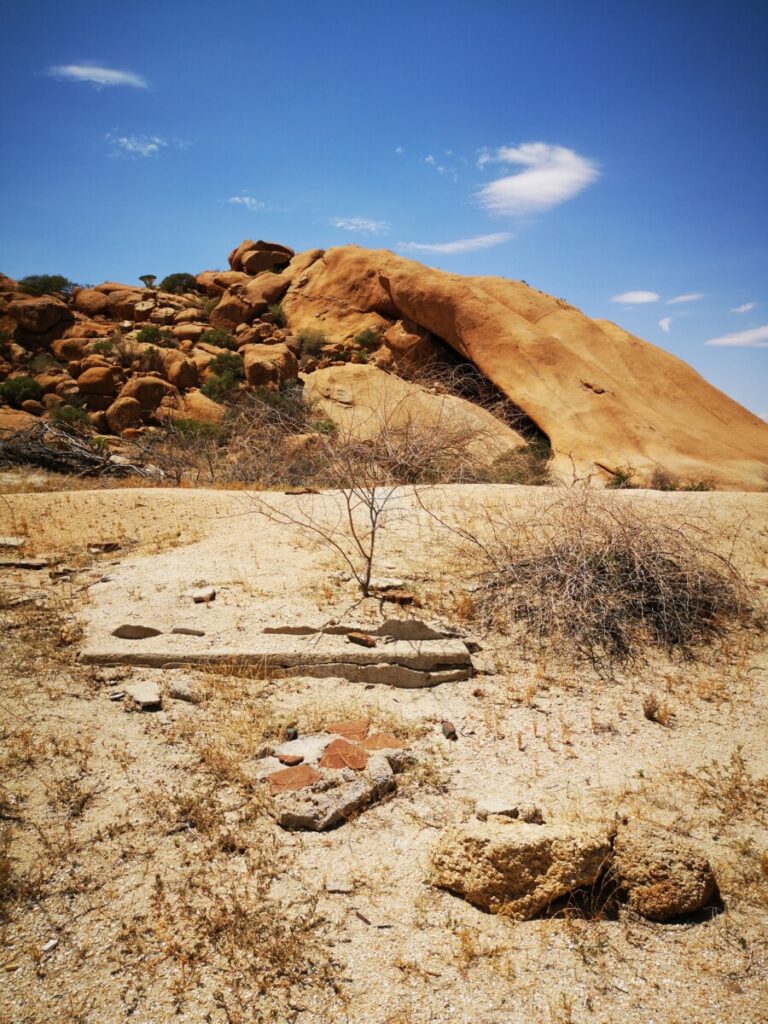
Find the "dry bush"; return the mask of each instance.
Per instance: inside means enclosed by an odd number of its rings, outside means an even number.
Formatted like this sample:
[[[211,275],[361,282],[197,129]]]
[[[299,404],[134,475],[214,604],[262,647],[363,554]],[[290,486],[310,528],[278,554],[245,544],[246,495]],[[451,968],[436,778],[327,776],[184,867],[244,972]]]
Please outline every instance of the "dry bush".
[[[503,510],[489,514],[490,540],[481,540],[463,528],[460,533],[483,558],[473,602],[474,615],[483,626],[507,633],[517,621],[526,624],[529,639],[564,656],[586,659],[599,669],[635,660],[650,646],[690,657],[698,644],[724,635],[728,628],[743,621],[749,610],[746,585],[728,556],[706,546],[706,531],[697,526],[694,537],[685,523],[632,502],[617,500],[586,489],[569,491],[545,507],[537,518],[524,521]]]

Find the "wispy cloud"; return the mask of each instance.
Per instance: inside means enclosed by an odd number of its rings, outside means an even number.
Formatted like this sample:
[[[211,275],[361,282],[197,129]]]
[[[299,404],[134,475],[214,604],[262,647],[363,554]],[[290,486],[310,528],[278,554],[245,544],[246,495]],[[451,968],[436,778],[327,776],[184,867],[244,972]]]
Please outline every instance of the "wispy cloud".
[[[381,220],[377,220],[358,217],[350,217],[348,218],[338,217],[333,219],[334,226],[347,231],[368,234],[378,234],[385,233],[389,228],[388,222]]]
[[[123,155],[149,157],[157,155],[160,151],[168,146],[168,142],[160,137],[128,134],[109,133],[105,136],[105,140],[109,145],[113,155]]]
[[[443,254],[458,254],[476,251],[496,246],[508,241],[512,238],[512,234],[508,232],[502,232],[475,236],[471,238],[442,243],[430,243],[400,242],[396,244],[399,250],[411,252],[423,252]]]
[[[61,80],[89,83],[98,89],[109,86],[126,86],[143,89],[149,88],[147,80],[137,73],[109,68],[89,62],[79,64],[59,65],[49,68],[47,74],[51,77]]]
[[[705,297],[703,293],[685,293],[672,298],[672,299],[667,300],[666,305],[673,305],[692,302],[700,300]]]
[[[638,290],[617,294],[610,299],[611,302],[629,305],[646,304],[658,302],[660,299],[660,294],[650,291]]]
[[[744,314],[752,311],[757,307],[758,303],[753,301],[754,302],[748,302],[736,307],[730,309],[730,312],[738,314]]]
[[[395,149],[395,153],[398,155],[402,155],[404,152],[404,148],[401,146],[397,146]]]
[[[703,343],[708,346],[727,347],[768,348],[768,324],[756,328],[728,334],[707,340]]]
[[[515,146],[502,146],[493,151],[486,149],[480,151],[476,164],[481,169],[493,163],[509,167],[518,166],[524,169],[497,179],[484,186],[476,195],[481,205],[492,213],[515,216],[546,211],[577,195],[599,177],[599,168],[595,162],[565,147],[539,142],[533,142]]]
[[[664,333],[669,333],[672,320],[672,317],[663,317],[658,321],[658,325]]]
[[[265,203],[247,194],[241,194],[226,198],[225,202],[236,205],[241,205],[252,212],[256,212],[265,208]]]

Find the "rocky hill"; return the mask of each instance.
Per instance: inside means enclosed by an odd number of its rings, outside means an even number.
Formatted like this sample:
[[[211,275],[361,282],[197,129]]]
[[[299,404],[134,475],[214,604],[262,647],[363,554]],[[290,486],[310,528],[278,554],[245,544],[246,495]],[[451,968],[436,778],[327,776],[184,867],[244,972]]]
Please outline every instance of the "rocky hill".
[[[28,296],[15,281],[0,276],[0,429],[23,430],[42,416],[104,435],[132,436],[169,419],[219,422],[240,391],[258,388],[278,389],[300,378],[331,419],[349,419],[351,408],[369,408],[379,395],[398,392],[416,414],[447,389],[423,386],[430,370],[474,367],[504,405],[503,422],[458,396],[441,394],[441,414],[491,432],[502,450],[536,439],[551,446],[553,471],[611,483],[631,469],[639,482],[660,473],[684,481],[708,480],[724,489],[764,488],[768,466],[768,425],[709,384],[682,361],[606,321],[593,321],[569,304],[519,282],[500,278],[464,277],[434,270],[388,252],[350,246],[299,253],[276,243],[246,240],[229,254],[229,270],[177,276],[186,290],[166,291],[111,282],[54,295]],[[392,375],[412,379],[396,385]]]

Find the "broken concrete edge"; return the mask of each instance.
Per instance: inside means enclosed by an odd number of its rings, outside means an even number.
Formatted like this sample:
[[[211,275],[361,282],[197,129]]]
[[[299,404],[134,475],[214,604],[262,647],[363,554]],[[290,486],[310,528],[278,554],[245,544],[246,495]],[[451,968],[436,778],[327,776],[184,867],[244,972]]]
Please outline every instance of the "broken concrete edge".
[[[166,653],[153,654],[149,652],[102,653],[85,651],[80,653],[80,661],[84,664],[107,666],[126,665],[167,670],[192,666],[225,666],[236,662],[238,666],[255,665],[276,678],[287,678],[299,675],[315,678],[343,678],[353,682],[388,685],[403,688],[426,688],[449,682],[466,681],[474,676],[470,659],[465,665],[442,665],[432,669],[414,669],[398,663],[367,664],[356,662],[329,662],[319,663],[297,661],[292,664],[286,664],[268,656],[241,654],[233,657],[233,653],[173,655]]]

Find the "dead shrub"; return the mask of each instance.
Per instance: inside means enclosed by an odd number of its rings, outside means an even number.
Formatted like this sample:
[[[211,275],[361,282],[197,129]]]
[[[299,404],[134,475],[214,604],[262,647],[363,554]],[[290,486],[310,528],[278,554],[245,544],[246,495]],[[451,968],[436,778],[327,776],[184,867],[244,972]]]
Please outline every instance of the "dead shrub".
[[[516,621],[524,623],[532,642],[599,667],[634,661],[651,646],[690,658],[699,644],[721,636],[748,613],[747,587],[729,557],[706,545],[706,532],[697,526],[695,538],[685,524],[630,501],[616,500],[587,489],[569,492],[544,508],[537,520],[522,521],[502,512],[495,515],[490,543],[463,533],[482,552],[484,564],[473,600],[475,617],[486,627],[508,633]]]

